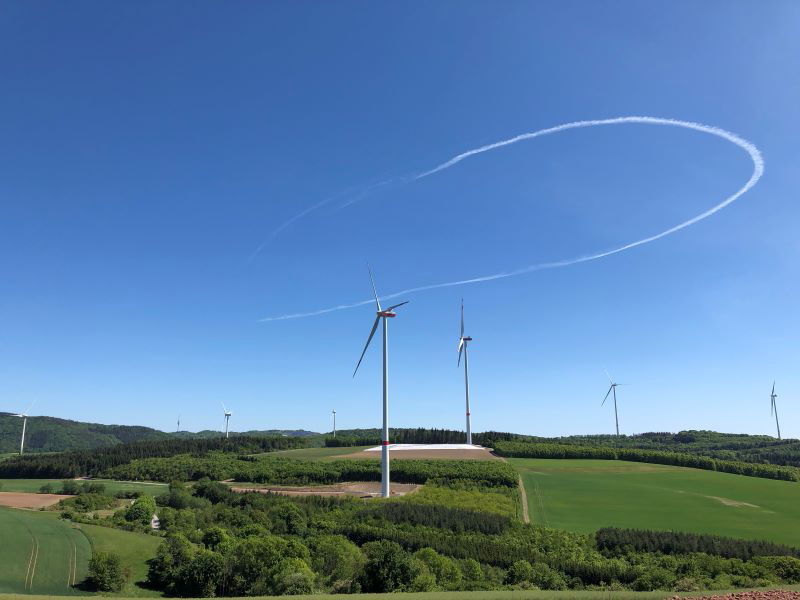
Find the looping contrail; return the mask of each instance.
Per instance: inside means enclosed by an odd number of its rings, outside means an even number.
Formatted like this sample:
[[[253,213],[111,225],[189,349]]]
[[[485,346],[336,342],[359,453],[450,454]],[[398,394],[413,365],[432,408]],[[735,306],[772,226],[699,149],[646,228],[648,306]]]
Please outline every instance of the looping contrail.
[[[390,299],[423,291],[457,286],[488,281],[515,276],[539,270],[558,268],[601,259],[660,239],[706,219],[732,203],[752,188],[764,174],[764,161],[759,149],[752,143],[727,130],[699,123],[672,119],[642,116],[629,116],[607,119],[576,121],[537,131],[523,134],[464,152],[428,170],[411,177],[411,181],[422,179],[447,169],[472,156],[522,141],[573,129],[607,125],[614,125],[631,123],[674,126],[694,130],[716,136],[729,141],[747,152],[753,163],[753,171],[748,181],[736,192],[702,213],[654,235],[608,250],[554,262],[534,264],[514,270],[461,280],[415,287],[383,296],[380,299]],[[373,298],[348,304],[343,304],[314,311],[263,318],[261,321],[275,321],[314,316],[341,310],[371,304]],[[306,211],[295,218],[310,212]]]

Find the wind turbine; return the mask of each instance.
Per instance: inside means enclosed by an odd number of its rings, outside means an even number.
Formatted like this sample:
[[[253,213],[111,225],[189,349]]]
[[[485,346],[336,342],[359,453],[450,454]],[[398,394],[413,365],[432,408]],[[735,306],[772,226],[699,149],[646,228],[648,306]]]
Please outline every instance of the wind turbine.
[[[613,393],[615,415],[616,431],[616,435],[619,436],[619,428],[617,408],[616,388],[621,384],[615,383],[612,379],[609,373],[606,371],[610,384],[608,391],[601,405],[603,406],[609,395]]]
[[[35,404],[37,400],[34,400],[30,405],[26,411],[22,413],[14,415],[15,416],[23,419],[23,424],[21,437],[20,442],[20,455],[22,455],[24,451],[24,445],[26,429],[28,414]]]
[[[781,436],[779,424],[777,408],[776,403],[777,394],[775,392],[775,383],[774,381],[770,398],[771,398],[771,414],[775,413],[774,414],[776,422],[777,432],[778,439],[781,440]]]
[[[465,337],[464,332],[464,307],[462,298],[461,307],[461,320],[460,337],[458,347],[458,365],[460,366],[462,351],[464,356],[464,373],[465,385],[466,407],[466,426],[467,444],[472,445],[471,420],[469,393],[468,360],[468,355],[467,348],[468,342],[472,341],[472,337]]]
[[[176,433],[180,432],[180,416],[179,414],[177,421],[177,426]]]
[[[225,437],[227,440],[228,436],[228,430],[229,420],[232,414],[226,407],[221,401],[221,404],[224,410],[225,430]]]
[[[368,265],[369,274],[377,309],[375,321],[353,374],[354,378],[360,365],[378,327],[380,321],[383,320],[383,422],[381,464],[382,468],[381,483],[381,496],[387,499],[390,495],[390,469],[388,415],[388,319],[396,316],[393,310],[408,303],[407,300],[384,309],[380,305],[371,270]]]
[[[332,410],[333,424],[333,436],[335,439],[336,435],[336,410],[334,409]]]

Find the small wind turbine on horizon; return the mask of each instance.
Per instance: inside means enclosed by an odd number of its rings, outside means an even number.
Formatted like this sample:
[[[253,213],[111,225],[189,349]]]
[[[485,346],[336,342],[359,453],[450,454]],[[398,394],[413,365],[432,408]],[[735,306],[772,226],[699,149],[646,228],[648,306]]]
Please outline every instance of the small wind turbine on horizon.
[[[388,319],[396,316],[393,310],[408,303],[407,301],[402,302],[383,309],[379,301],[371,270],[368,265],[368,270],[377,309],[377,315],[366,343],[353,374],[355,376],[382,318],[383,321],[383,421],[381,463],[382,470],[381,481],[381,496],[387,499],[390,495],[390,467],[389,444],[388,409]]]
[[[781,440],[781,436],[777,410],[776,399],[778,397],[775,391],[775,382],[773,382],[772,390],[770,395],[771,403],[771,416],[774,412],[776,422],[777,434],[778,439]]]
[[[614,408],[615,413],[616,435],[619,436],[619,427],[617,405],[616,388],[622,384],[615,383],[609,373],[606,371],[610,384],[608,391],[601,405],[602,407],[610,394],[613,394]]]
[[[472,338],[464,336],[464,306],[462,297],[461,306],[461,320],[460,335],[458,347],[458,360],[457,365],[460,365],[463,350],[464,362],[465,396],[466,398],[466,428],[467,444],[472,445],[471,418],[469,391],[468,360],[468,355],[467,348],[468,342],[472,342]]]
[[[232,415],[232,413],[228,410],[223,402],[220,402],[223,408],[224,414],[224,432],[226,440],[229,436],[229,420]]]
[[[35,404],[37,400],[34,400],[30,405],[26,411],[23,413],[12,415],[23,419],[23,424],[20,442],[20,449],[19,454],[22,455],[24,451],[24,445],[26,429],[28,414]]]
[[[333,426],[333,438],[337,437],[336,436],[336,410],[334,409],[332,410]]]
[[[180,416],[179,414],[177,421],[177,426],[176,433],[180,432]]]

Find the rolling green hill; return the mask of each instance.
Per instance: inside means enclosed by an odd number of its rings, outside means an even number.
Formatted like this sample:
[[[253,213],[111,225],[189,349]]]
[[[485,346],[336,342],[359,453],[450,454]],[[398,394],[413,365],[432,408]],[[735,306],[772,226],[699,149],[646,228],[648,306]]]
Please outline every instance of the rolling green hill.
[[[28,417],[25,444],[25,449],[27,453],[58,452],[69,450],[89,449],[135,442],[170,439],[177,437],[186,439],[220,437],[222,432],[206,430],[198,432],[165,432],[144,426],[110,425],[82,422],[44,416]],[[18,453],[23,420],[11,413],[0,412],[0,455]],[[277,435],[298,436],[313,436],[319,434],[303,430],[252,430],[241,433],[232,433],[232,435],[255,436]]]
[[[800,485],[794,482],[769,480],[682,467],[619,461],[576,459],[528,459],[512,458],[507,461],[520,472],[525,486],[531,522],[556,528],[588,533],[607,526],[655,530],[667,530],[706,533],[749,539],[763,539],[793,546],[800,546]]]

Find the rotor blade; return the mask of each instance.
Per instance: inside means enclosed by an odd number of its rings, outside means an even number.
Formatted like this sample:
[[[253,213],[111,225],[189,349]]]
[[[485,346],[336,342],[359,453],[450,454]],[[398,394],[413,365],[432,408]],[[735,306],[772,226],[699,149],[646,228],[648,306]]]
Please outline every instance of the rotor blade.
[[[390,311],[401,306],[409,303],[409,301],[405,301],[391,306],[384,310],[389,311]]]
[[[354,371],[353,376],[354,377],[362,361],[368,347],[376,331],[381,317],[377,316],[364,348]]]
[[[224,403],[225,402],[221,402],[221,406],[223,407],[224,413],[227,413],[228,411]]]
[[[604,369],[605,372],[609,380],[609,382],[613,384],[613,380],[611,376],[608,372],[608,371]]]
[[[38,399],[34,399],[28,407],[24,412],[23,415],[26,416],[30,414],[31,410],[36,404],[38,401]]]
[[[613,388],[613,385],[609,387],[608,391],[601,404],[602,407],[610,394]]]
[[[382,310],[378,297],[376,289],[374,282],[374,280],[369,263],[368,266],[368,270],[371,283],[376,304],[378,312]]]
[[[463,349],[465,344],[463,338],[459,340],[458,351],[458,361],[457,365],[460,366],[460,361],[462,354]]]
[[[774,413],[775,405],[775,400],[773,396],[771,399],[771,417]]]
[[[462,339],[464,336],[464,310],[463,299],[462,297],[461,304],[461,324],[460,333]]]

